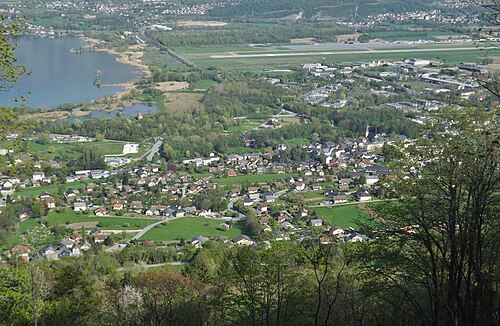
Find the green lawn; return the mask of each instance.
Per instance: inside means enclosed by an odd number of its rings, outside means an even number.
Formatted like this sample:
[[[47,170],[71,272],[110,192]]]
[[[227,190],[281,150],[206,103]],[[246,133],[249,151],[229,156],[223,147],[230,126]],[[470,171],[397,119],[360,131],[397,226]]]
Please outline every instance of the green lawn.
[[[87,222],[97,222],[101,229],[118,230],[132,230],[141,229],[157,221],[154,219],[114,217],[99,217],[91,215],[90,216],[82,213],[77,213],[69,209],[64,213],[59,213],[54,211],[50,212],[46,218],[50,226],[60,225],[64,225],[72,223]]]
[[[337,227],[345,228],[352,227],[358,229],[363,224],[374,225],[374,221],[363,211],[359,208],[357,203],[350,205],[345,205],[330,207],[321,207],[313,208],[318,217],[322,219],[326,222],[332,226]]]
[[[217,83],[213,81],[208,79],[203,79],[205,80],[200,80],[191,84],[191,88],[196,90],[199,89],[201,90],[205,90],[210,88],[216,84]]]
[[[265,120],[243,120],[239,125],[231,126],[227,128],[227,131],[232,133],[237,132],[246,132],[261,125]]]
[[[223,221],[221,220],[216,220],[201,218],[186,217],[186,218],[177,219],[158,226],[151,230],[141,237],[141,240],[168,241],[184,239],[189,241],[194,237],[200,235],[207,237],[214,237],[218,236],[230,239],[242,234],[242,226],[234,223],[232,228],[226,231],[222,231],[217,229]]]
[[[63,191],[65,191],[70,188],[77,189],[84,188],[86,184],[83,182],[70,182],[72,183],[58,184],[50,185],[38,187],[32,187],[23,189],[19,192],[17,194],[21,196],[32,196],[30,197],[37,196],[43,192],[47,192],[53,195],[57,193],[59,189],[60,188],[65,190]]]
[[[309,139],[305,138],[293,138],[289,139],[284,139],[283,142],[284,143],[289,146],[297,146],[306,145],[310,143]]]
[[[295,173],[288,173],[284,174],[268,174],[246,175],[240,175],[233,177],[220,178],[216,178],[212,179],[214,183],[222,185],[230,185],[246,183],[263,183],[270,182],[275,180],[284,179],[290,176],[296,177],[299,174]]]

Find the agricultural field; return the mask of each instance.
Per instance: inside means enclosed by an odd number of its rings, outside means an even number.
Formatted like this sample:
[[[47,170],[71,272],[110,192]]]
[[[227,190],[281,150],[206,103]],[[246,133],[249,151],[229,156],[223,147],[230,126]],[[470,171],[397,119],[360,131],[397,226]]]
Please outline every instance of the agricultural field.
[[[242,234],[242,227],[240,224],[234,223],[231,229],[224,231],[217,229],[223,221],[204,218],[199,218],[187,217],[170,221],[166,224],[159,225],[145,234],[140,240],[169,241],[184,239],[188,241],[194,237],[200,235],[206,237],[224,237],[228,239],[231,239]]]
[[[332,226],[337,227],[345,228],[352,227],[358,230],[363,224],[374,225],[375,222],[370,218],[368,214],[359,208],[357,202],[356,204],[333,206],[335,207],[317,207],[313,209],[317,216]]]
[[[268,183],[273,181],[278,180],[284,179],[290,176],[296,177],[299,174],[295,173],[287,173],[285,174],[268,174],[246,175],[240,175],[233,177],[220,178],[216,178],[212,179],[214,183],[221,185],[228,186],[239,184],[243,184],[247,183],[249,184]]]

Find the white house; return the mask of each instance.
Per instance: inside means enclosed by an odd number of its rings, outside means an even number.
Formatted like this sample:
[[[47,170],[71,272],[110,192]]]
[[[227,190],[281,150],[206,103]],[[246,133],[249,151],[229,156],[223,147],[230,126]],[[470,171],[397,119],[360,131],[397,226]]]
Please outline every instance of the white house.
[[[312,227],[322,226],[323,222],[321,219],[312,219],[310,222]]]
[[[42,180],[46,177],[45,176],[43,172],[35,172],[32,176],[33,183],[34,182],[39,182],[44,181]]]
[[[245,235],[241,235],[233,239],[232,242],[238,245],[252,245],[255,243],[249,237]]]

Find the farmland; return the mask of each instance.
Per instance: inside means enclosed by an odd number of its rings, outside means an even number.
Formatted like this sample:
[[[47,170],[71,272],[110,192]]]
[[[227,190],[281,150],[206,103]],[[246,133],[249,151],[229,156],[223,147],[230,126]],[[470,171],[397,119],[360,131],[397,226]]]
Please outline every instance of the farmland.
[[[206,237],[224,237],[230,239],[242,234],[242,228],[240,224],[234,224],[232,228],[226,231],[219,230],[218,228],[223,221],[221,220],[215,220],[203,218],[193,218],[189,217],[174,220],[156,227],[144,235],[140,240],[167,241],[171,241],[183,239],[190,240],[194,237],[200,235]]]

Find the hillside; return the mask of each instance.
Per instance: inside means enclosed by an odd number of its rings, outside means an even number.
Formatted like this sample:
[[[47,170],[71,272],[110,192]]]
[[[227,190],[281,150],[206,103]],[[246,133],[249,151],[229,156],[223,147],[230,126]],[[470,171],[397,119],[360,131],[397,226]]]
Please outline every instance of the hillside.
[[[243,17],[264,19],[269,18],[283,18],[303,12],[305,18],[318,17],[333,17],[340,18],[363,17],[385,13],[395,13],[411,11],[428,10],[450,10],[450,7],[445,7],[442,1],[433,1],[417,0],[413,1],[403,0],[284,0],[280,1],[258,0],[249,0],[245,1],[239,1],[229,2],[222,7],[216,7],[209,11],[209,15],[214,17],[227,18]]]

